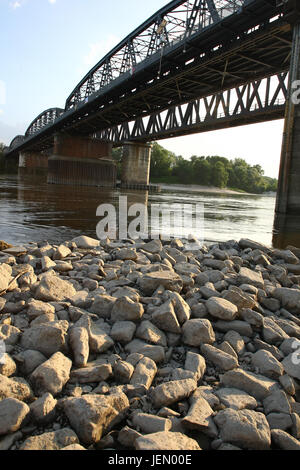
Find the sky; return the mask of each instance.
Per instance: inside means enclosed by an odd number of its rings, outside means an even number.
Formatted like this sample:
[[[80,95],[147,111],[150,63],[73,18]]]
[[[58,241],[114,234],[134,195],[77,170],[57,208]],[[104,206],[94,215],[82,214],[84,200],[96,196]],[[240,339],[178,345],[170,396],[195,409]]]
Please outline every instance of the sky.
[[[1,29],[0,34],[0,141],[8,145],[16,135],[23,134],[35,117],[48,108],[57,107],[64,108],[66,99],[85,74],[108,52],[127,35],[159,9],[169,2],[165,0],[111,0],[0,0]],[[230,159],[243,158],[251,165],[260,164],[267,176],[278,178],[283,126],[283,120],[270,122],[164,140],[159,143],[178,155],[189,158],[193,155],[220,155]]]

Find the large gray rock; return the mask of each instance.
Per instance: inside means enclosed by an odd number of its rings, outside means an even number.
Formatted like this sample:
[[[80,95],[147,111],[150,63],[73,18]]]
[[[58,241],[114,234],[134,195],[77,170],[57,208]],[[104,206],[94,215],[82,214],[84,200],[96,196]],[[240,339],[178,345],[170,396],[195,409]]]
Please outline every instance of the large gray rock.
[[[158,432],[166,431],[170,431],[172,427],[172,422],[170,419],[149,414],[143,413],[138,413],[133,414],[132,422],[135,428],[136,428],[141,432],[145,434],[150,434]]]
[[[113,368],[113,372],[114,376],[118,378],[118,383],[124,384],[128,384],[134,372],[134,366],[128,362],[121,360],[119,360],[114,363]]]
[[[3,356],[0,355],[0,374],[4,375],[8,377],[12,376],[16,371],[17,370],[17,366],[15,362],[10,356],[10,355],[6,353],[5,352]]]
[[[21,401],[30,401],[33,397],[33,393],[29,385],[25,379],[18,377],[9,378],[0,374],[0,399],[10,398],[14,398]]]
[[[138,353],[147,357],[148,357],[157,363],[164,361],[165,357],[165,351],[163,347],[159,345],[151,345],[138,339],[134,339],[129,343],[125,346],[125,351],[129,352],[130,354],[137,353]]]
[[[191,315],[191,311],[190,307],[186,301],[184,300],[180,294],[176,292],[166,291],[165,293],[173,303],[175,313],[179,323],[181,324],[185,323],[185,321],[189,320]]]
[[[281,327],[270,317],[266,317],[264,318],[262,334],[263,332],[263,339],[268,343],[277,345],[279,344],[285,339],[289,338],[289,337]]]
[[[45,362],[35,369],[31,375],[30,379],[33,385],[35,392],[38,396],[42,396],[44,393],[48,392],[55,396],[62,391],[63,388],[69,379],[70,375],[70,371],[72,366],[72,361],[61,353],[62,352],[58,352],[53,355]]]
[[[70,324],[64,320],[54,322],[50,322],[26,329],[23,334],[21,340],[21,346],[25,349],[36,350],[48,357],[59,351],[63,352],[67,352],[68,348],[67,333]]]
[[[221,378],[221,383],[227,387],[243,390],[247,393],[259,400],[263,399],[279,388],[278,384],[273,380],[261,375],[239,369],[235,369],[225,373]]]
[[[28,405],[14,398],[7,398],[0,401],[0,435],[5,435],[17,431],[21,426],[28,414],[29,414],[30,410]]]
[[[144,310],[143,305],[137,302],[135,302],[128,297],[123,297],[117,299],[112,308],[111,315],[111,321],[113,322],[122,321],[126,321],[139,322],[143,316]]]
[[[282,430],[278,429],[273,429],[271,432],[272,441],[279,449],[284,450],[300,450],[300,444],[299,440],[295,438],[286,432]]]
[[[142,384],[148,389],[149,389],[154,379],[157,372],[157,367],[155,362],[151,359],[147,357],[142,358],[137,364],[133,374],[130,381],[130,384],[135,385]]]
[[[206,305],[209,313],[214,317],[218,318],[222,320],[234,320],[238,313],[238,307],[227,300],[223,298],[217,297],[211,297],[207,300]]]
[[[88,361],[89,353],[89,337],[87,329],[83,327],[73,327],[70,331],[69,340],[71,349],[73,353],[74,362],[77,367],[85,367]]]
[[[212,418],[214,414],[212,409],[209,404],[203,397],[200,396],[196,399],[194,399],[192,404],[188,411],[187,415],[181,420],[181,424],[188,430],[195,430],[199,432],[202,432],[212,438],[217,438],[218,432]]]
[[[71,240],[71,241],[75,243],[78,248],[85,249],[92,249],[96,248],[100,246],[100,241],[96,239],[90,238],[92,237],[83,236],[79,236],[75,238]]]
[[[101,318],[110,318],[112,310],[113,307],[116,301],[116,298],[109,295],[104,294],[95,296],[95,299],[91,306],[90,305],[89,311],[96,314]]]
[[[75,369],[71,371],[69,383],[94,383],[104,381],[112,377],[112,368],[111,364],[107,364],[87,363],[84,368]]]
[[[17,328],[11,325],[7,324],[4,324],[0,325],[0,340],[1,340],[7,345],[16,345],[18,342],[21,335],[21,331]]]
[[[200,349],[205,358],[210,361],[222,371],[226,371],[231,370],[238,367],[239,363],[237,358],[211,345],[207,344],[202,344]]]
[[[252,365],[258,369],[261,374],[272,379],[278,379],[284,372],[284,368],[282,364],[269,352],[265,350],[258,350],[251,358]]]
[[[281,303],[281,305],[289,311],[293,313],[300,313],[300,290],[289,288],[281,287],[283,288],[277,288],[273,291],[272,296],[279,300]]]
[[[46,425],[54,421],[56,417],[56,409],[57,401],[50,393],[46,393],[31,404],[30,405],[30,417],[36,424],[41,425]]]
[[[23,444],[21,445],[20,450],[38,451],[47,450],[60,450],[65,447],[72,444],[78,444],[79,440],[74,431],[68,428],[64,428],[54,432],[50,432],[44,433],[40,435],[27,438]]]
[[[163,247],[161,241],[158,239],[154,239],[149,242],[142,245],[141,248],[145,251],[152,254],[156,254],[161,252]]]
[[[207,343],[210,344],[214,343],[215,339],[215,334],[211,322],[207,319],[191,319],[184,324],[182,328],[183,335],[182,339],[184,343],[190,346],[199,346],[203,343]]]
[[[188,437],[184,433],[166,431],[147,435],[142,437],[138,437],[135,441],[135,450],[146,450],[150,451],[157,450],[184,450],[182,451],[191,450],[201,450],[197,441],[193,439]]]
[[[12,269],[10,265],[6,264],[0,264],[0,294],[3,290],[4,292],[8,287],[13,278],[12,277]]]
[[[162,331],[152,323],[150,321],[146,320],[141,322],[137,329],[136,333],[136,337],[149,342],[153,344],[157,344],[163,346],[167,346],[167,340],[166,336],[163,331]]]
[[[63,401],[63,409],[69,420],[72,427],[76,432],[82,442],[88,445],[99,442],[102,436],[123,419],[126,412],[129,407],[129,403],[125,394],[121,393],[104,396],[102,395],[89,394],[79,398],[68,398]]]
[[[55,309],[53,305],[49,304],[49,303],[38,300],[32,299],[28,304],[27,315],[29,319],[29,321],[31,321],[42,315],[49,314],[47,313],[53,314],[55,313]]]
[[[45,275],[40,282],[37,287],[35,293],[35,297],[37,300],[48,301],[64,301],[69,299],[73,297],[76,293],[76,291],[72,284],[68,281],[66,281],[55,275]]]
[[[136,324],[132,322],[128,321],[121,321],[113,324],[113,326],[111,330],[110,335],[113,340],[122,344],[126,344],[130,342],[132,340],[136,330]]]
[[[214,419],[215,422],[220,430],[220,436],[222,440],[238,446],[247,450],[266,450],[270,449],[271,437],[269,425],[264,414],[256,412],[252,410],[240,410],[226,409],[218,413]]]
[[[283,413],[290,414],[291,412],[291,406],[285,393],[283,390],[279,390],[274,392],[263,400],[264,411],[266,415],[270,413]]]
[[[25,376],[27,376],[31,374],[37,367],[47,360],[47,357],[38,351],[29,349],[26,350],[21,352],[15,356],[14,357],[14,358],[18,365],[18,369],[19,369],[21,374]]]
[[[181,332],[181,328],[175,313],[172,301],[169,300],[156,309],[152,315],[151,320],[158,328],[171,333],[180,334]]]
[[[238,275],[237,280],[238,284],[249,284],[262,289],[264,288],[264,281],[261,273],[249,269],[245,267],[241,267]]]
[[[195,376],[196,381],[200,380],[203,376],[205,372],[206,368],[206,362],[204,358],[204,357],[199,354],[189,351],[188,351],[186,355],[185,365],[185,369],[192,372]]]
[[[139,283],[141,289],[146,296],[151,296],[157,288],[161,285],[167,290],[174,291],[180,293],[183,287],[183,282],[181,278],[178,274],[173,271],[154,271],[156,272],[151,272],[144,275],[140,278]]]
[[[151,392],[151,398],[154,408],[159,408],[170,405],[179,401],[187,398],[196,390],[197,386],[197,382],[192,379],[187,379],[183,380],[177,380],[169,382],[163,383],[155,387]]]
[[[286,357],[285,357],[281,363],[283,367],[285,372],[291,377],[296,378],[294,379],[300,380],[300,361],[298,353],[297,353],[295,349],[295,352],[290,354]]]
[[[247,409],[255,409],[257,406],[257,402],[255,398],[242,390],[237,389],[233,388],[221,388],[213,393],[215,394],[226,407],[231,408],[236,410]]]

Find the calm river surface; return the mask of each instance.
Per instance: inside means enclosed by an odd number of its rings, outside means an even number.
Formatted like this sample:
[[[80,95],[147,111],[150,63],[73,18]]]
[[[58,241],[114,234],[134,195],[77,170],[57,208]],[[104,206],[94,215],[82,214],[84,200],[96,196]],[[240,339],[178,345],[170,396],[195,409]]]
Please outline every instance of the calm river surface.
[[[128,196],[128,207],[135,203],[147,203],[150,211],[150,204],[203,204],[204,210],[204,241],[209,243],[217,241],[238,240],[244,237],[252,239],[268,245],[272,245],[272,235],[275,201],[275,196],[257,196],[237,194],[218,194],[198,192],[166,190],[159,193],[147,194],[142,192],[117,190],[106,190],[99,188],[63,186],[57,185],[48,185],[43,177],[18,177],[18,175],[0,175],[0,239],[13,244],[19,244],[32,241],[48,241],[55,244],[71,239],[80,234],[86,235],[96,238],[96,227],[101,218],[96,216],[97,207],[101,204],[110,203],[117,207],[119,202],[119,196]],[[186,234],[192,233],[191,227],[185,226]]]

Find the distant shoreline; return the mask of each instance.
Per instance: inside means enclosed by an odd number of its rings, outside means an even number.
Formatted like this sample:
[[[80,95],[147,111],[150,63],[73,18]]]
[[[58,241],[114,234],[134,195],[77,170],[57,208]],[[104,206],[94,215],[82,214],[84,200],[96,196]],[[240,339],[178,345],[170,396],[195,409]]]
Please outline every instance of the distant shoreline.
[[[251,196],[262,196],[265,194],[255,194],[241,191],[237,191],[226,188],[220,188],[211,186],[193,185],[176,184],[158,183],[162,190],[174,190],[181,191],[198,192],[202,192],[220,194],[231,194]]]

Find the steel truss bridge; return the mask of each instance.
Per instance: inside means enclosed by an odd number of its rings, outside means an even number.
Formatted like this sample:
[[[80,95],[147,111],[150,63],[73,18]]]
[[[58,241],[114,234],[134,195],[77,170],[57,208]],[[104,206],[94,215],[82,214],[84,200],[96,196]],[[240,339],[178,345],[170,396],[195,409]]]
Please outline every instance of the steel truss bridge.
[[[126,140],[146,141],[275,119],[283,118],[288,91],[288,75],[292,45],[292,25],[297,7],[295,0],[173,0],[157,12],[129,35],[89,71],[68,97],[64,109],[56,108],[48,109],[32,121],[24,136],[15,137],[5,152],[9,156],[21,151],[42,151],[52,147],[54,134],[63,132],[71,135],[92,136],[111,141],[117,145]]]

